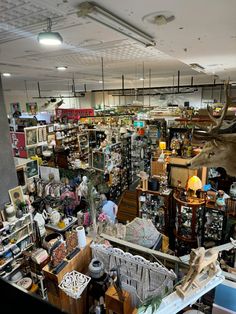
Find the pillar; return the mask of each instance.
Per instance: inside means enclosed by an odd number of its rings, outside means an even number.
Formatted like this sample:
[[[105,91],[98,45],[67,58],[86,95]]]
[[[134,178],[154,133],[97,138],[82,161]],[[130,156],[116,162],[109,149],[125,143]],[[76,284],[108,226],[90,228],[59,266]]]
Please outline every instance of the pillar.
[[[9,125],[6,110],[3,91],[2,79],[0,75],[0,208],[3,208],[3,204],[10,201],[9,200],[8,190],[13,188],[17,186],[18,182],[16,172],[12,151],[12,147],[10,138]]]

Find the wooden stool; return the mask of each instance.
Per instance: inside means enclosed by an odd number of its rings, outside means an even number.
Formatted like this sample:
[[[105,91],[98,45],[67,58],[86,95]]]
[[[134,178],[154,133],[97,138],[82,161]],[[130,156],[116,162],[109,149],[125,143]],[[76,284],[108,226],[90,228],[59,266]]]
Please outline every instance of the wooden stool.
[[[110,312],[111,311],[116,313],[117,314],[128,314],[132,313],[133,309],[131,305],[131,297],[129,293],[125,291],[123,291],[123,300],[119,300],[119,298],[114,286],[110,286],[107,290],[105,294],[105,300],[106,310],[106,314],[109,314]]]

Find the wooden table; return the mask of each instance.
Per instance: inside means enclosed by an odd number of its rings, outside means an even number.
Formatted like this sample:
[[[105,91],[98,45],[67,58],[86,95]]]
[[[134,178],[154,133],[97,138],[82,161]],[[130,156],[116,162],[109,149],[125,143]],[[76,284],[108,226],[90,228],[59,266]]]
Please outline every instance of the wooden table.
[[[64,293],[58,286],[62,280],[64,275],[69,272],[73,270],[86,274],[88,270],[88,266],[91,260],[91,250],[90,246],[91,240],[87,238],[87,245],[76,254],[71,260],[67,260],[68,264],[57,274],[53,274],[49,267],[48,263],[43,269],[43,271],[45,278],[45,284],[47,288],[48,298],[49,302],[55,306],[71,314],[80,314],[87,313],[87,302],[86,289],[78,300],[71,298]]]
[[[60,228],[55,225],[49,224],[45,224],[45,228],[50,231],[51,234],[52,230],[54,232],[58,232],[64,235],[66,231],[67,231],[72,228],[75,223],[77,222],[77,218],[72,216],[71,215],[72,221],[70,223],[63,228]]]

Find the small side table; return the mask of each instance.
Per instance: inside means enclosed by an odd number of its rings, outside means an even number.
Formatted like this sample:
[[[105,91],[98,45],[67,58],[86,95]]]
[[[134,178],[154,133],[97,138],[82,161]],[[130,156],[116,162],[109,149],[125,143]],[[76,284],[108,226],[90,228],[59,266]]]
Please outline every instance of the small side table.
[[[132,313],[133,309],[131,303],[131,296],[127,291],[123,291],[123,300],[120,300],[117,294],[116,290],[114,286],[110,286],[107,290],[105,294],[106,314],[110,314],[110,310],[113,314],[114,311],[116,314],[128,314]]]

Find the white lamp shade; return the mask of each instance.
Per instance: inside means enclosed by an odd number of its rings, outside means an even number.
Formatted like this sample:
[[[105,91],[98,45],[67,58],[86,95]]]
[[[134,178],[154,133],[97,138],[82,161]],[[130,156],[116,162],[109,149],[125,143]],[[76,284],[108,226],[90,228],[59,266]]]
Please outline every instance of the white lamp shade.
[[[192,191],[197,191],[197,190],[202,188],[202,183],[199,177],[195,176],[192,176],[188,181],[188,185],[187,183],[188,189],[194,190]]]

